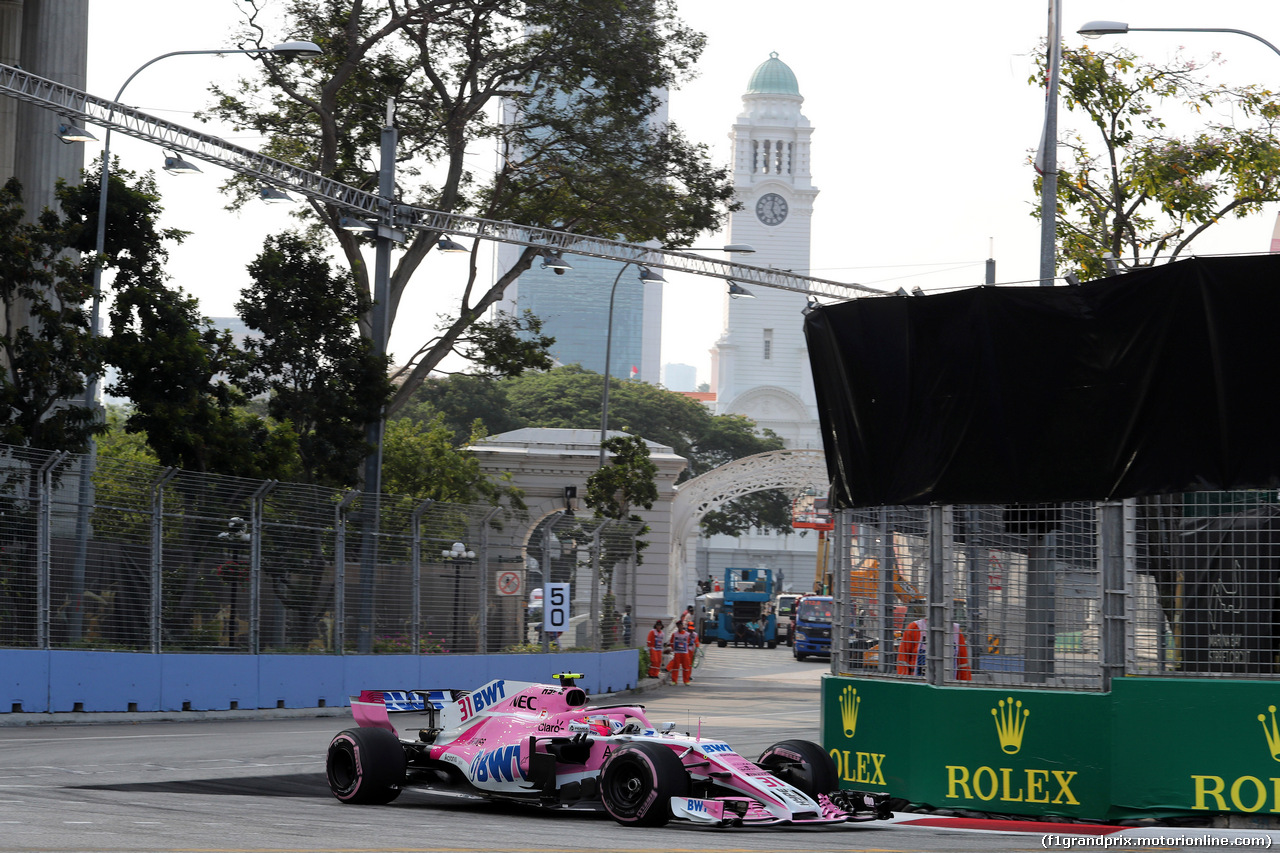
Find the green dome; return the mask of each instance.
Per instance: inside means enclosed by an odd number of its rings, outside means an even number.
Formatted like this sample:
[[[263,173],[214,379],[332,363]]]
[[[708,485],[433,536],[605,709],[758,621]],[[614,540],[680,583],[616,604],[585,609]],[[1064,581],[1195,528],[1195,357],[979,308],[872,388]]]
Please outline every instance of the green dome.
[[[755,69],[748,86],[747,94],[775,94],[800,95],[796,77],[790,68],[778,58],[778,53],[772,52],[770,58]]]

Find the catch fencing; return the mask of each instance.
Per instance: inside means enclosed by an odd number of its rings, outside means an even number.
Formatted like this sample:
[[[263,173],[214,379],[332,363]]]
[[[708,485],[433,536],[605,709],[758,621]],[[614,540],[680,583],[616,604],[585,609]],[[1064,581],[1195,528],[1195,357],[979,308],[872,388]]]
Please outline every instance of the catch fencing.
[[[870,508],[841,511],[835,531],[835,618],[833,671],[840,674],[954,685],[1109,690],[1112,677],[1131,675],[1240,679],[1280,678],[1277,608],[1280,586],[1280,495],[1269,490],[1189,493],[1102,503],[1073,503],[1026,506],[942,506]]]
[[[551,647],[604,650],[622,645],[624,628],[620,615],[634,601],[637,524],[554,513],[538,520],[506,507],[455,504],[193,472],[113,459],[0,445],[0,647],[15,648],[266,654],[480,654]],[[568,632],[543,638],[540,606],[530,593],[545,581],[572,584]]]

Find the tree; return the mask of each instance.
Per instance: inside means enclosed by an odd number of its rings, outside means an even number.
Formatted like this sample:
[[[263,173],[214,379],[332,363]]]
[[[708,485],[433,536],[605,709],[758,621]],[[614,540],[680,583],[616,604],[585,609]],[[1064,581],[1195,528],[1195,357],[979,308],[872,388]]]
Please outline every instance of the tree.
[[[1063,50],[1061,69],[1062,98],[1068,110],[1086,118],[1085,130],[1068,133],[1060,143],[1070,151],[1070,163],[1059,168],[1057,236],[1062,266],[1072,265],[1091,278],[1107,275],[1103,255],[1110,252],[1125,269],[1175,259],[1205,230],[1227,215],[1242,217],[1259,211],[1264,203],[1280,200],[1280,152],[1275,133],[1280,104],[1267,89],[1256,86],[1232,87],[1206,83],[1203,73],[1206,64],[1176,59],[1165,66],[1148,62],[1123,49],[1099,53],[1086,47]],[[1183,108],[1196,117],[1212,111],[1227,116],[1184,136],[1172,132],[1157,108]],[[1037,55],[1039,71],[1030,81],[1042,87],[1046,78],[1044,51]]]
[[[345,183],[368,188],[377,187],[376,152],[384,104],[394,98],[399,139],[399,197],[433,209],[568,231],[684,246],[718,224],[733,195],[727,169],[711,166],[706,146],[690,144],[674,126],[655,124],[663,90],[675,87],[694,67],[704,42],[675,17],[673,0],[551,0],[454,2],[450,0],[286,0],[285,28],[320,43],[326,54],[314,61],[289,65],[264,58],[260,77],[217,92],[213,114],[268,137],[263,151]],[[475,250],[458,308],[430,333],[396,377],[398,388],[386,411],[393,415],[540,252],[529,246],[492,284],[482,279]],[[336,241],[363,292],[372,292],[361,239],[339,228],[339,209],[312,202],[309,221]],[[413,232],[390,278],[389,325],[416,270],[438,241],[439,231]],[[245,44],[265,46],[265,0],[239,0],[246,16]],[[467,159],[492,144],[504,152],[495,173],[474,172]],[[256,196],[258,189],[242,178],[231,181],[236,204]],[[370,330],[368,314],[360,319],[363,335]]]
[[[86,374],[97,372],[102,367],[89,331],[89,319],[85,307],[90,291],[87,273],[64,253],[72,238],[66,222],[46,209],[34,222],[23,222],[21,187],[12,177],[0,191],[0,294],[4,315],[0,331],[0,443],[57,451],[83,452],[96,429],[90,408],[58,403],[84,396]]]
[[[107,390],[132,402],[125,429],[145,434],[160,463],[193,471],[262,478],[288,478],[296,453],[290,431],[271,429],[265,421],[242,410],[243,396],[229,379],[242,372],[240,354],[228,332],[216,330],[200,313],[197,301],[178,288],[169,287],[164,267],[170,243],[181,241],[186,232],[156,226],[163,209],[152,175],[137,176],[114,163],[110,175],[104,264],[115,273],[108,285],[114,296],[108,318],[110,334],[102,343],[104,361],[117,369],[117,377]],[[89,169],[81,186],[59,188],[60,203],[77,230],[71,247],[90,256],[94,250],[101,171]]]
[[[253,283],[243,291],[235,309],[249,327],[263,334],[245,342],[248,366],[243,388],[250,394],[269,393],[266,412],[278,422],[288,422],[296,434],[303,482],[338,487],[355,485],[360,463],[371,450],[365,436],[365,425],[377,420],[391,389],[387,377],[387,359],[374,353],[369,342],[358,335],[355,322],[366,301],[348,273],[333,272],[328,259],[299,233],[288,233],[267,238],[262,251],[248,267]]]
[[[612,436],[604,442],[608,462],[587,479],[585,503],[597,517],[639,523],[643,520],[631,510],[636,507],[650,509],[659,496],[656,484],[657,467],[651,460],[649,450],[644,440],[635,436]],[[616,636],[616,600],[612,589],[616,566],[631,557],[633,546],[636,565],[643,563],[641,552],[650,544],[642,539],[651,529],[646,525],[641,525],[634,538],[634,547],[629,539],[623,548],[619,549],[620,540],[610,537],[605,539],[599,562],[600,580],[604,585],[602,632],[605,637]]]
[[[383,480],[388,492],[413,498],[415,502],[426,499],[461,504],[489,503],[496,506],[505,498],[514,508],[524,509],[521,490],[509,485],[511,477],[507,474],[495,480],[486,477],[474,456],[454,446],[452,433],[443,423],[443,416],[437,415],[427,424],[417,423],[405,417],[388,423],[384,440]],[[468,438],[466,444],[473,444],[485,436],[478,424]]]

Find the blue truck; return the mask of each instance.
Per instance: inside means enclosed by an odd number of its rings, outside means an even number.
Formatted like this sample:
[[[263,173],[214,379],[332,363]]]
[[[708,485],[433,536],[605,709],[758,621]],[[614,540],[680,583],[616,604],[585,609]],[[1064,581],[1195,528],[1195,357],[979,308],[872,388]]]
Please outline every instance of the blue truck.
[[[702,625],[702,641],[716,641],[719,648],[730,644],[777,648],[777,618],[770,605],[773,595],[773,574],[771,569],[726,568],[722,593],[723,598]]]
[[[834,602],[833,597],[812,595],[799,599],[795,606],[793,636],[793,654],[796,660],[803,661],[810,655],[828,657],[831,653],[832,629]]]

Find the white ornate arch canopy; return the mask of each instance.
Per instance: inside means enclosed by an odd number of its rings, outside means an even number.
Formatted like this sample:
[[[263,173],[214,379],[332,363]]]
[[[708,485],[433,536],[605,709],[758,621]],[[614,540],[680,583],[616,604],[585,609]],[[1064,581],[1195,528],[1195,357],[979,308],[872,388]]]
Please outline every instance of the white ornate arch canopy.
[[[825,493],[829,484],[824,453],[813,448],[765,452],[733,461],[678,486],[672,508],[672,546],[669,565],[673,578],[678,580],[674,589],[685,589],[685,566],[689,541],[695,532],[697,524],[705,514],[739,497],[759,491],[778,489],[798,493],[813,486]]]

